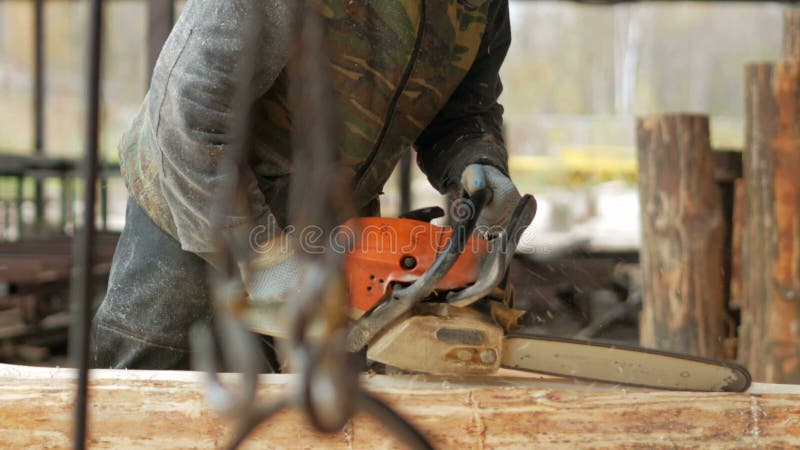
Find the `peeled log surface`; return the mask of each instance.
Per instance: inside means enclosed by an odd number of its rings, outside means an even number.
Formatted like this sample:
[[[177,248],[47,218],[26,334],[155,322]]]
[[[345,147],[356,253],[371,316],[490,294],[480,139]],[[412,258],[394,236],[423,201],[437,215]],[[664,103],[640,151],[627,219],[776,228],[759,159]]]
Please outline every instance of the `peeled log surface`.
[[[746,66],[746,140],[744,164],[745,194],[745,249],[742,262],[744,297],[739,343],[739,356],[757,381],[800,383],[800,257],[800,60],[751,64]]]
[[[497,377],[472,378],[459,381],[410,377],[366,376],[365,387],[392,405],[427,434],[437,448],[520,448],[573,449],[600,448],[800,448],[800,386],[755,384],[748,393],[695,393],[617,389],[608,386],[577,384],[557,379]],[[202,375],[194,372],[136,371],[92,371],[90,406],[89,447],[95,449],[117,448],[156,449],[193,448],[219,448],[225,444],[230,423],[209,412],[204,401]],[[69,448],[74,390],[74,370],[0,365],[0,448]],[[310,430],[299,413],[287,410],[261,426],[243,448],[328,448],[332,449],[401,448],[388,432],[366,416],[356,416],[340,434],[324,436]],[[259,395],[272,399],[284,392],[294,379],[291,375],[264,375]]]
[[[715,181],[715,166],[709,138],[709,120],[707,116],[687,114],[663,114],[637,119],[637,146],[639,166],[639,184],[643,237],[640,251],[643,280],[643,310],[640,335],[643,346],[708,357],[722,358],[726,357],[724,343],[729,336],[726,295],[728,289],[725,272],[726,228],[720,190]]]

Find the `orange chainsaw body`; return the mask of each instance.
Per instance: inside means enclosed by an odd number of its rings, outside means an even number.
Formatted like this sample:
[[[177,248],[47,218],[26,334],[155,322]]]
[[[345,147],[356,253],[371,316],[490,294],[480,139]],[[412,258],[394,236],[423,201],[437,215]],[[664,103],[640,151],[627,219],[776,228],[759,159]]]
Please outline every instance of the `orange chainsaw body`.
[[[368,312],[380,302],[394,283],[410,284],[420,278],[431,266],[439,253],[444,249],[452,234],[452,229],[413,219],[369,217],[354,219],[347,222],[344,228],[353,242],[346,255],[344,268],[350,292],[351,306],[361,313]],[[482,238],[470,237],[463,251],[452,268],[436,286],[436,290],[454,290],[464,288],[477,281],[481,257],[489,251],[489,242]]]

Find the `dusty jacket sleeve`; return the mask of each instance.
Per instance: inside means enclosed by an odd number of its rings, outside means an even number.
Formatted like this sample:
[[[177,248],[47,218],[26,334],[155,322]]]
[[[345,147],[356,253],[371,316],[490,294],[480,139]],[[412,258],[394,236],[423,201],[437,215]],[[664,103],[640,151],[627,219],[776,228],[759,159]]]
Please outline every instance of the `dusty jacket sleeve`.
[[[160,180],[163,193],[176,227],[179,240],[184,250],[199,253],[213,252],[212,240],[214,223],[212,212],[216,194],[226,175],[220,171],[221,162],[235,141],[237,126],[245,117],[244,110],[269,89],[286,64],[288,43],[292,18],[293,0],[189,0],[159,57],[147,97],[147,117],[155,135],[155,143],[160,153]],[[271,225],[274,219],[252,173],[244,173],[250,202],[225,216],[223,227],[237,227],[253,220],[258,224]],[[247,92],[243,101],[236,101],[241,92]]]
[[[443,192],[453,183],[458,181],[463,170],[468,164],[479,163],[491,165],[508,174],[508,158],[502,133],[503,108],[497,101],[502,91],[499,71],[508,50],[511,40],[508,0],[491,0],[487,27],[476,59],[468,73],[442,110],[417,140],[418,163],[434,187]]]

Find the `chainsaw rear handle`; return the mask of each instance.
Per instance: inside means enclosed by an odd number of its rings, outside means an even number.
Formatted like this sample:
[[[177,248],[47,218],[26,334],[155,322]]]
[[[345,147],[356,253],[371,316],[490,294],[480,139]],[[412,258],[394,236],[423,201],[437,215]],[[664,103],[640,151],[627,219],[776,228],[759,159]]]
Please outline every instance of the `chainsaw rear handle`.
[[[464,191],[461,200],[470,202],[468,214],[456,218],[451,237],[442,251],[422,276],[410,285],[398,288],[392,287],[387,294],[389,298],[381,303],[365,317],[356,322],[349,332],[347,340],[348,350],[355,352],[362,350],[374,336],[388,325],[408,311],[415,305],[431,294],[436,286],[449,272],[464,250],[468,239],[474,231],[477,220],[483,208],[491,198],[491,190],[487,188],[482,188],[469,195]]]

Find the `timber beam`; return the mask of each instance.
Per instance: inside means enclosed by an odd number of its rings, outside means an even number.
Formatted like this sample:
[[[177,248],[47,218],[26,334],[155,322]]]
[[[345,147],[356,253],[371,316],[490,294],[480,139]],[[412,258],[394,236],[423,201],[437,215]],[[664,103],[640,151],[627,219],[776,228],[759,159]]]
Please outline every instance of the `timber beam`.
[[[448,380],[410,376],[372,376],[364,376],[364,387],[397,409],[425,433],[437,448],[538,448],[557,449],[608,448],[796,448],[800,447],[800,386],[755,384],[748,393],[696,393],[641,390],[604,385],[580,384],[553,378],[491,377]],[[170,449],[175,448],[219,448],[225,445],[231,424],[208,409],[203,397],[203,374],[191,372],[93,370],[89,401],[89,447],[98,448]],[[0,365],[0,448],[69,448],[75,377],[73,370]],[[300,413],[291,410],[280,413],[259,428],[243,448],[401,448],[388,431],[366,416],[356,416],[341,433],[323,436],[309,429]],[[290,375],[264,375],[259,393],[263,399],[278,398],[296,379]]]

